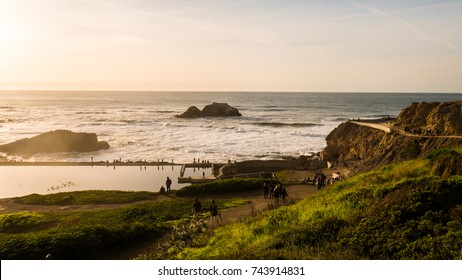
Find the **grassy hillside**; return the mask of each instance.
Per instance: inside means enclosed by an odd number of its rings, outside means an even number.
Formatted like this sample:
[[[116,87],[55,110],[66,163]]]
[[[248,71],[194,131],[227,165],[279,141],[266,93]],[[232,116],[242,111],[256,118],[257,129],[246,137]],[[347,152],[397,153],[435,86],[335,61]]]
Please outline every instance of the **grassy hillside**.
[[[165,254],[155,257],[179,259],[461,259],[462,250],[462,172],[462,148],[450,150],[439,150],[425,158],[386,166],[378,170],[361,174],[336,184],[296,204],[269,211],[246,221],[225,226],[204,234],[200,234],[183,247],[165,250]]]

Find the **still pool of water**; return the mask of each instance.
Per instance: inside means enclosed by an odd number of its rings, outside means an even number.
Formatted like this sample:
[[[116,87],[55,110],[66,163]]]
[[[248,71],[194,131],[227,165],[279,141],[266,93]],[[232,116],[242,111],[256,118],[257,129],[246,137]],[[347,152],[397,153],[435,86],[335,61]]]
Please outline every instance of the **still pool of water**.
[[[181,188],[189,184],[178,184],[177,179],[179,177],[181,166],[107,166],[7,166],[2,166],[0,169],[0,198],[15,197],[27,195],[32,193],[43,194],[48,194],[62,192],[89,190],[112,190],[135,191],[159,191],[161,185],[165,186],[167,176],[171,178],[173,183],[171,187],[173,190]],[[211,174],[211,169],[199,169],[187,168],[184,177],[193,176],[201,177],[203,171],[207,177]]]

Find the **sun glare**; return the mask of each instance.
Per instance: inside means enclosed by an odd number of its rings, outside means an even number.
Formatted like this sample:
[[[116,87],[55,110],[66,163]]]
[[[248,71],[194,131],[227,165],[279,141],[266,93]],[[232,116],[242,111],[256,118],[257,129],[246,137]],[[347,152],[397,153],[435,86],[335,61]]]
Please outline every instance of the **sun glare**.
[[[3,48],[8,47],[9,44],[17,37],[20,32],[20,28],[19,28],[17,23],[14,18],[14,14],[10,13],[12,4],[2,2],[0,5],[0,48],[3,47]]]

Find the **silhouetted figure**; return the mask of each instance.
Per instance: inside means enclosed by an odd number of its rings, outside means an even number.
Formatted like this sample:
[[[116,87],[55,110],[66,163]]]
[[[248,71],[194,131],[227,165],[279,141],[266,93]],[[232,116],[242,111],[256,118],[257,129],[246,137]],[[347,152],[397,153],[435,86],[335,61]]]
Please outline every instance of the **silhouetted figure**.
[[[172,182],[170,178],[168,177],[167,176],[166,184],[167,188],[167,192],[171,191],[171,186]]]
[[[285,187],[282,187],[281,194],[282,199],[284,202],[287,196],[288,198],[288,195],[287,191]]]
[[[277,184],[274,188],[273,193],[273,198],[277,201],[275,202],[279,202],[279,198],[280,198],[282,194],[281,191],[282,193],[282,188],[283,188],[281,184]]]
[[[268,199],[269,191],[269,187],[267,183],[265,181],[263,184],[262,190],[263,189],[264,198],[267,199]]]
[[[160,191],[161,194],[165,193],[165,189],[164,186],[161,186]]]
[[[217,206],[215,202],[215,200],[212,200],[210,207],[211,219],[212,226],[215,222],[218,223],[219,211]],[[221,221],[221,217],[220,215],[220,219]]]
[[[197,198],[195,198],[193,205],[193,215],[196,219],[197,218],[201,211],[202,206],[201,205],[201,204]]]
[[[274,191],[275,187],[272,183],[269,187],[269,197],[271,200],[274,196]]]

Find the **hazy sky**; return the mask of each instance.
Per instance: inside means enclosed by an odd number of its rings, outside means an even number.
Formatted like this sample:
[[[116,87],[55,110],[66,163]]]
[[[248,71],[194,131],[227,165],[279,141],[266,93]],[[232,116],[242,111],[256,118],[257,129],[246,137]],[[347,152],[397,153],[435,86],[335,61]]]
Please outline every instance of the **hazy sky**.
[[[373,0],[303,0],[100,0],[0,0],[0,89],[137,90],[198,90],[301,91],[371,91],[462,92],[462,1],[408,0],[377,1]]]

